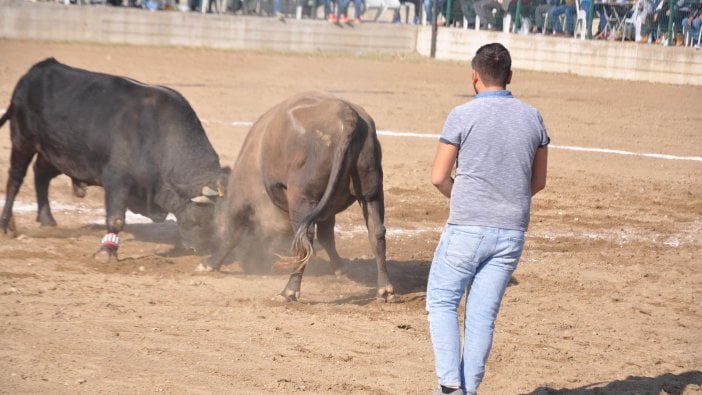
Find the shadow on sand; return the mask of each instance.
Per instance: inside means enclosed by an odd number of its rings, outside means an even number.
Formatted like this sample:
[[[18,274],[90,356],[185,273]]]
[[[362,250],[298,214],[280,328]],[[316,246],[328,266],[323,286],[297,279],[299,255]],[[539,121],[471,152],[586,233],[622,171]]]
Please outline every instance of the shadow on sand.
[[[687,385],[695,385],[699,388],[702,384],[702,372],[698,371],[690,371],[678,374],[667,373],[656,377],[648,377],[630,376],[623,380],[618,380],[608,383],[595,383],[582,387],[570,389],[556,389],[548,387],[541,387],[527,394],[521,395],[650,395],[668,394],[671,395],[681,395],[685,392]]]

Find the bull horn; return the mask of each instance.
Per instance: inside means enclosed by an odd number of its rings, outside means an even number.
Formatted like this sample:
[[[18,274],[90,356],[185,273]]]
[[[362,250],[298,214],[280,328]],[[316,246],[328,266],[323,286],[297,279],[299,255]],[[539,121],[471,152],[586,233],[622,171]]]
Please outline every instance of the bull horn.
[[[207,185],[202,188],[202,195],[207,196],[219,196],[219,192],[214,190],[208,186]]]
[[[219,197],[224,197],[225,195],[225,189],[221,182],[218,181],[217,184],[217,190]]]
[[[192,202],[204,204],[214,204],[214,203],[209,197],[201,195],[202,196],[198,196],[191,199]]]

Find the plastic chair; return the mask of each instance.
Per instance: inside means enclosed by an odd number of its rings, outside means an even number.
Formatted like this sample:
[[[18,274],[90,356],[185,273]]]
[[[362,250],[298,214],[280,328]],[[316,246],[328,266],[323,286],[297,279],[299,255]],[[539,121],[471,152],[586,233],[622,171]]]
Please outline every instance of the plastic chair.
[[[576,8],[576,19],[574,29],[574,39],[577,39],[579,34],[581,40],[584,40],[586,36],[587,17],[586,10],[582,9],[581,8],[580,0],[575,0]]]
[[[475,30],[480,30],[480,19],[479,15],[476,14],[475,19]],[[497,14],[497,9],[493,7],[492,12],[493,16],[496,16]],[[503,31],[504,29],[504,24],[503,26]],[[511,21],[511,17],[510,15],[510,19]],[[509,15],[508,12],[507,15]]]
[[[700,31],[695,41],[695,39],[687,25],[683,25],[683,31],[682,33],[684,38],[683,41],[683,45],[686,47],[690,47],[694,45],[696,40],[697,45],[702,45],[702,28]]]
[[[226,10],[226,1],[224,0],[202,0],[201,3],[201,13],[207,13],[210,7],[212,3],[214,6],[215,13],[220,14],[224,13]]]
[[[549,21],[550,14],[551,10],[549,10],[545,15],[544,21],[544,25],[542,29],[542,34],[546,34],[546,31]],[[566,21],[565,14],[563,14],[559,16],[559,20],[562,27],[566,27]]]
[[[528,17],[522,16],[520,18],[521,22],[519,31],[517,30],[517,26],[512,21],[511,14],[506,13],[503,19],[503,32],[508,33],[515,33],[528,34],[530,30],[531,26],[531,21]]]
[[[387,10],[395,10],[400,13],[403,7],[405,8],[406,20],[407,23],[409,16],[409,3],[401,4],[399,0],[365,0],[365,7],[366,11],[372,9],[376,9],[377,13],[373,19],[374,21],[378,21]]]

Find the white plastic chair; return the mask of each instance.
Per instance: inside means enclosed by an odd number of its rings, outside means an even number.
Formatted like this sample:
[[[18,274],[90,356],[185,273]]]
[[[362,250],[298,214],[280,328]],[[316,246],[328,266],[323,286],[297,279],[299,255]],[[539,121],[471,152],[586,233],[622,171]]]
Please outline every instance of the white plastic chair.
[[[531,22],[529,18],[522,16],[520,17],[521,22],[519,31],[518,31],[515,23],[513,25],[511,15],[512,14],[506,13],[503,19],[503,32],[508,33],[515,33],[528,34],[530,30],[531,26]]]
[[[475,30],[480,30],[480,19],[479,15],[476,14],[475,19]],[[492,11],[493,16],[496,16],[497,12],[497,9],[493,8]],[[508,31],[509,30],[504,30],[504,23],[503,25],[503,29],[504,31]],[[511,21],[511,17],[510,15],[510,19]],[[507,15],[509,15],[508,12]]]
[[[405,7],[406,23],[409,17],[409,3],[401,4],[399,0],[365,0],[365,7],[366,11],[372,9],[376,9],[377,13],[373,19],[374,21],[378,21],[383,15],[387,10],[395,10],[401,14],[401,9]]]
[[[688,25],[683,25],[683,44],[686,48],[687,47],[693,46],[695,41],[694,37],[687,26]],[[701,29],[696,40],[697,44],[698,45],[702,45],[702,29]]]
[[[580,0],[575,0],[576,8],[576,19],[574,29],[574,39],[577,39],[579,34],[581,40],[584,40],[586,36],[587,16],[586,10],[582,9],[581,8]]]
[[[201,3],[201,13],[207,13],[207,11],[210,7],[211,2],[214,5],[215,13],[220,14],[224,13],[226,10],[226,1],[224,0],[202,0]]]
[[[547,27],[549,23],[550,14],[552,9],[549,9],[546,13],[544,19],[544,24],[542,30],[542,34],[546,34]],[[561,14],[559,17],[559,20],[562,27],[565,28],[566,24],[566,21],[565,14]]]

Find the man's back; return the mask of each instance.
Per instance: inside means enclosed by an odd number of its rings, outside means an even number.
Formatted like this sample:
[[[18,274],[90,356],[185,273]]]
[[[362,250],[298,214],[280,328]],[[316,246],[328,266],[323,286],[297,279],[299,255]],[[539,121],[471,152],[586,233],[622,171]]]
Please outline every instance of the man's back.
[[[442,141],[457,146],[459,150],[457,162],[455,183],[452,191],[451,208],[448,222],[453,224],[488,226],[507,229],[526,230],[528,225],[531,190],[532,166],[537,148],[548,144],[548,138],[542,118],[537,110],[512,97],[508,90],[481,92],[471,102],[455,107],[447,119],[442,134]]]

